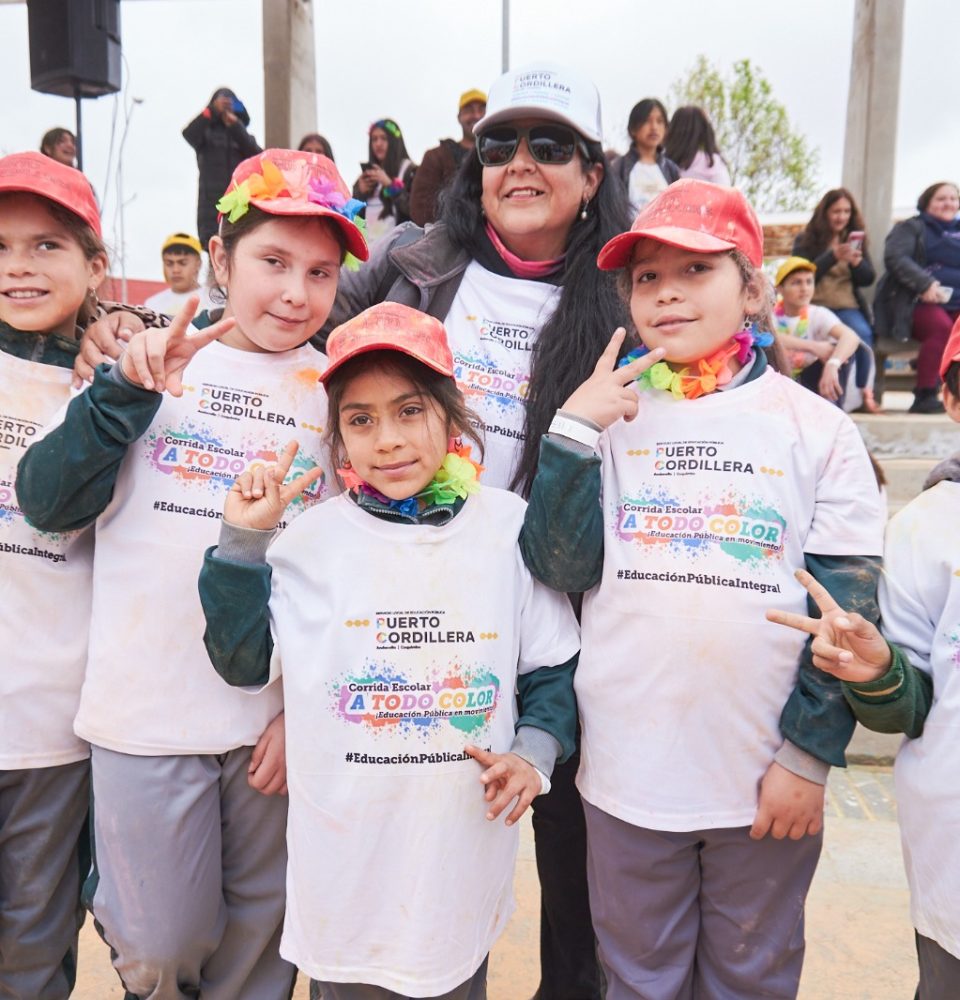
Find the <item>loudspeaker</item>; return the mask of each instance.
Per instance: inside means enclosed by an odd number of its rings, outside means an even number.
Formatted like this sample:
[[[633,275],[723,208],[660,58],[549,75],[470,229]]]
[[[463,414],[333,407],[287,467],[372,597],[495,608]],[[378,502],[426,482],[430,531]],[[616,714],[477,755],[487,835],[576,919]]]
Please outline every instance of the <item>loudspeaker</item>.
[[[121,74],[120,0],[27,0],[32,90],[69,97],[97,97],[121,90]]]

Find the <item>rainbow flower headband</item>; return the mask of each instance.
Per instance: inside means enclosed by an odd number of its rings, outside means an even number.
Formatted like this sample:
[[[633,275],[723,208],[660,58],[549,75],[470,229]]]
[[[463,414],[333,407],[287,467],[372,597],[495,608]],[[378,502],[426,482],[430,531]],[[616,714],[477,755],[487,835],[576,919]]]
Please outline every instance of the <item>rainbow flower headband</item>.
[[[363,201],[345,197],[330,179],[311,177],[309,166],[305,163],[299,163],[288,169],[282,169],[270,160],[261,159],[261,172],[249,175],[244,181],[227,192],[216,204],[217,211],[226,217],[230,223],[234,223],[248,212],[252,199],[271,200],[287,197],[292,200],[300,200],[326,208],[346,218],[361,231],[365,231],[365,219],[357,214],[366,206]],[[353,254],[346,252],[343,265],[349,270],[359,270],[360,262]]]
[[[775,340],[770,332],[759,332],[752,326],[735,334],[728,343],[710,355],[696,362],[696,372],[689,366],[674,372],[666,361],[657,362],[637,377],[636,381],[641,388],[669,391],[675,399],[695,399],[712,392],[728,383],[732,377],[728,363],[735,355],[742,366],[747,361],[753,347],[770,347]],[[647,347],[642,346],[631,351],[619,361],[617,367],[622,367],[650,352]]]
[[[398,125],[393,121],[389,119],[383,119],[375,122],[371,125],[368,134],[372,132],[374,128],[379,128],[387,132],[392,136],[397,139],[401,138],[401,131]]]

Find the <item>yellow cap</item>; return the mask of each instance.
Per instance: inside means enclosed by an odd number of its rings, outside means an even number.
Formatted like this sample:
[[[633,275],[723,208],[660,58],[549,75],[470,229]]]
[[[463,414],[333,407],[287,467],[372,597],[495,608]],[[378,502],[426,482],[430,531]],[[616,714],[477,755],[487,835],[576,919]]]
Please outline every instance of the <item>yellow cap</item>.
[[[812,272],[816,272],[817,268],[813,262],[805,258],[798,256],[791,256],[781,264],[776,273],[775,280],[775,285],[779,286],[788,276],[798,270],[804,270]]]
[[[478,89],[471,89],[461,94],[459,101],[458,110],[462,110],[466,105],[472,102],[476,102],[487,103],[487,94]]]
[[[173,247],[180,247],[189,248],[199,255],[202,253],[202,246],[199,240],[195,237],[187,233],[180,232],[174,233],[167,237],[163,244],[161,252],[162,253]]]

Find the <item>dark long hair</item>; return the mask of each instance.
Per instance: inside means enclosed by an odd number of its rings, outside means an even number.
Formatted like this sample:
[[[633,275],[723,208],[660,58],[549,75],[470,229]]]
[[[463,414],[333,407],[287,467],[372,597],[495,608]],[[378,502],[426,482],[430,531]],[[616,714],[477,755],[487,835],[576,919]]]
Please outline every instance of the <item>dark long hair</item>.
[[[382,119],[375,122],[370,126],[368,142],[368,157],[370,162],[377,163],[392,179],[399,178],[400,168],[404,161],[410,159],[404,141],[402,132],[396,122],[391,119]],[[388,142],[387,154],[382,162],[378,161],[373,153],[372,142],[372,130],[378,128],[386,134]],[[392,133],[391,128],[395,129],[397,134]]]
[[[721,155],[717,144],[713,126],[703,109],[697,106],[689,105],[677,109],[670,120],[669,130],[664,146],[665,155],[684,170],[688,168],[699,150],[708,155],[711,167],[715,158]]]
[[[664,104],[658,98],[645,98],[635,104],[631,110],[628,119],[627,130],[632,143],[633,139],[632,134],[633,130],[643,125],[655,109],[660,111],[664,119],[667,137],[672,126],[670,117]]]
[[[818,203],[810,220],[797,241],[797,249],[804,256],[811,260],[825,251],[831,243],[833,235],[828,218],[828,213],[832,206],[843,198],[851,204],[851,213],[849,221],[841,234],[841,242],[846,242],[851,232],[864,230],[864,222],[856,201],[849,190],[841,187],[829,190]]]
[[[623,185],[606,168],[597,191],[587,208],[587,219],[576,218],[568,236],[562,290],[556,310],[539,332],[532,356],[532,368],[525,409],[524,437],[511,489],[527,496],[538,465],[540,439],[547,430],[556,411],[591,372],[617,326],[629,326],[629,316],[617,294],[615,276],[597,269],[596,258],[606,241],[629,228],[629,209]],[[481,203],[483,168],[475,154],[466,156],[442,203],[440,220],[446,224],[452,243],[474,255],[484,227]],[[590,162],[581,162],[585,171],[591,164],[605,164],[601,144],[586,141]]]

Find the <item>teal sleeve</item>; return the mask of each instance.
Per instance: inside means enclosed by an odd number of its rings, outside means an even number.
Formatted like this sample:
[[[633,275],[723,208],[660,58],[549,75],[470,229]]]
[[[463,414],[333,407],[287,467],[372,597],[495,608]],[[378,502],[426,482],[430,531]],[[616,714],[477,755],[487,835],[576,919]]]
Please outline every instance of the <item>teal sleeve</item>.
[[[833,766],[845,766],[845,750],[852,736],[855,725],[854,715],[838,679],[816,668],[813,664],[811,648],[812,638],[808,638],[801,653],[797,682],[784,707],[780,721],[782,735],[796,746],[822,761]],[[877,586],[882,565],[880,557],[862,556],[830,556],[805,553],[806,568],[831,594],[839,606],[852,613],[857,613],[875,624],[879,623],[879,608],[877,602]],[[808,598],[808,615],[819,618],[819,612],[812,598]]]
[[[920,737],[933,700],[933,684],[930,675],[911,664],[902,650],[894,644],[888,642],[892,656],[891,666],[885,675],[872,682],[864,684],[842,684],[843,692],[858,721],[867,728],[882,733],[902,733],[911,738]]]
[[[66,531],[78,529],[93,522],[111,501],[119,469],[128,447],[147,430],[162,401],[162,395],[134,385],[112,374],[109,366],[101,365],[95,373],[93,385],[70,402],[63,422],[25,452],[18,466],[16,485],[18,503],[28,521],[43,531]]]
[[[217,557],[215,546],[206,550],[198,584],[201,603],[206,621],[203,640],[213,666],[227,683],[234,686],[257,686],[268,681],[274,644],[270,630],[269,607],[272,570],[266,563],[237,562]]]
[[[596,452],[581,453],[576,442],[569,446],[549,434],[541,440],[538,469],[532,486],[519,542],[523,559],[533,576],[552,589],[570,593],[579,593],[591,589],[601,578],[604,551],[602,514],[600,502],[601,482],[601,462]]]
[[[571,659],[560,665],[540,668],[519,675],[517,681],[519,712],[516,729],[527,726],[545,731],[557,740],[561,747],[560,763],[567,760],[575,749],[577,710],[573,681],[579,654],[575,654]]]

